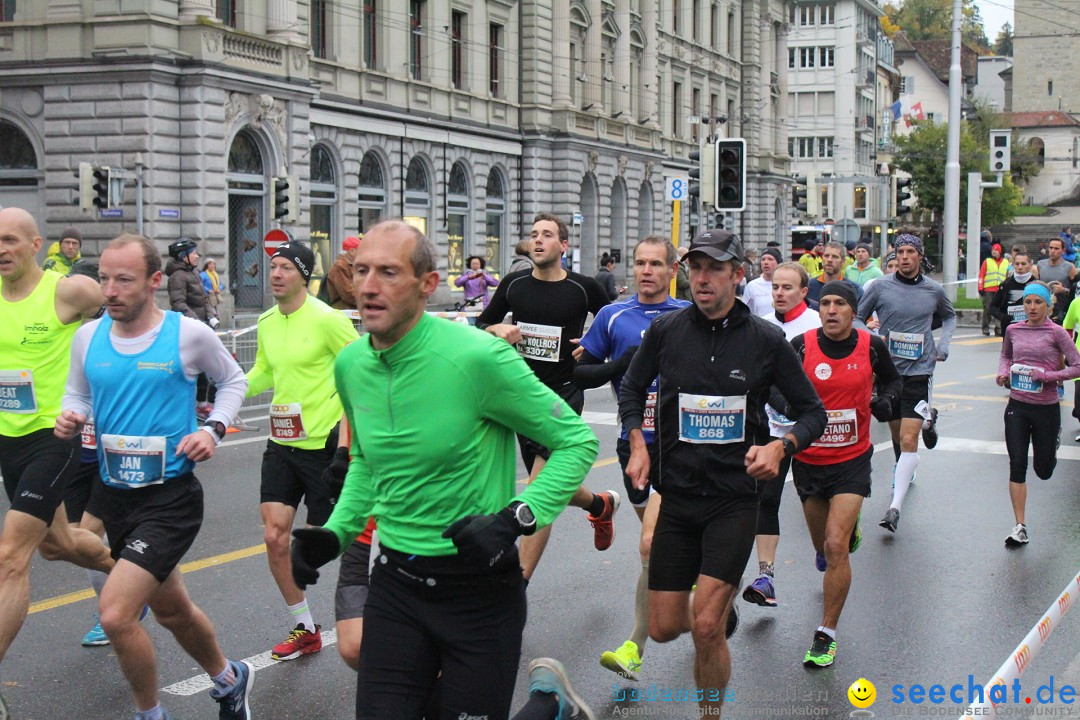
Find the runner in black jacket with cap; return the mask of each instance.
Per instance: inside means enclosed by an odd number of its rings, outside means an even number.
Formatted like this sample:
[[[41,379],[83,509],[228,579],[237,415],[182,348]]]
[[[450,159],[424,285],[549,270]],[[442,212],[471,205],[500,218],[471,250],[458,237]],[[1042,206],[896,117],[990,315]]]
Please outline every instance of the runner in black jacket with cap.
[[[660,376],[657,404],[661,507],[653,542],[649,577],[650,637],[657,642],[671,641],[690,630],[696,647],[695,684],[707,689],[699,703],[704,712],[717,712],[730,676],[730,656],[724,635],[727,617],[753,546],[757,515],[757,481],[775,481],[782,456],[794,454],[819,436],[826,425],[825,410],[781,330],[756,317],[734,295],[742,276],[743,249],[737,236],[723,230],[709,230],[694,240],[687,255],[694,306],[659,317],[647,330],[622,383],[619,414],[629,433],[632,454],[625,473],[641,488],[649,478],[649,452],[640,431],[647,389],[653,378]],[[771,439],[763,406],[774,383],[789,401],[796,423],[783,439]],[[690,590],[696,582],[697,590],[690,613]]]

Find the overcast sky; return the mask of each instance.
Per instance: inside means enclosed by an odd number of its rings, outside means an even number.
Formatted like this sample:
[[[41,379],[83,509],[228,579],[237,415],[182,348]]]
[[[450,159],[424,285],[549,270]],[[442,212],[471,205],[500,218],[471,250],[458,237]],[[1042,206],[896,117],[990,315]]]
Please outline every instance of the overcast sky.
[[[979,9],[983,22],[986,36],[991,43],[995,40],[1003,24],[1007,22],[1015,29],[1015,24],[1013,17],[1013,0],[975,0],[975,4]]]

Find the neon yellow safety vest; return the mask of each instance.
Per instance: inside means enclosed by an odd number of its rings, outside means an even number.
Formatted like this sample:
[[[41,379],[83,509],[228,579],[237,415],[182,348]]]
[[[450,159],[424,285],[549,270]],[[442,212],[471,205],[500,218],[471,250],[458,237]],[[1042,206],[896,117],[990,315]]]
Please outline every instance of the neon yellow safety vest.
[[[82,323],[77,321],[64,325],[56,314],[55,304],[56,288],[63,275],[46,271],[36,287],[26,298],[13,302],[0,299],[0,435],[8,437],[22,437],[38,430],[51,429],[61,409],[61,403],[70,365],[70,349],[73,336]]]
[[[986,271],[984,275],[983,284],[984,290],[998,287],[1006,278],[1007,270],[1009,266],[1009,261],[1003,258],[999,261],[995,261],[992,257],[986,259]]]

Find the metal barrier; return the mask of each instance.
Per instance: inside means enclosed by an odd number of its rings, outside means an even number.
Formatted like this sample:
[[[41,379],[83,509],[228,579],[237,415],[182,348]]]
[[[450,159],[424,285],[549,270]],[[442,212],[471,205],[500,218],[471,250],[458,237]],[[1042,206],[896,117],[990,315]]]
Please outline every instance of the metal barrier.
[[[216,333],[226,347],[231,353],[245,373],[249,371],[255,363],[257,348],[256,323],[241,328],[226,330],[218,330]],[[241,411],[268,411],[273,395],[272,391],[268,391],[244,400]],[[430,315],[468,324],[475,324],[475,319],[481,314],[477,312],[436,312],[429,312]],[[356,325],[358,332],[363,332],[358,310],[346,309],[341,311]]]

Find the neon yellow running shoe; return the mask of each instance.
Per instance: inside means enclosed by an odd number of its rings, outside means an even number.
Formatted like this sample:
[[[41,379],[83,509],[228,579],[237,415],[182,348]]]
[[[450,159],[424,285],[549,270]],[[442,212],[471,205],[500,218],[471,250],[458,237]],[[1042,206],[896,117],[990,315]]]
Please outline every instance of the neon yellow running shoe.
[[[862,533],[860,524],[861,518],[861,511],[857,516],[856,522],[849,541],[849,555],[857,551],[861,545],[862,537]]]
[[[638,681],[636,674],[641,670],[641,658],[637,644],[629,640],[621,645],[616,651],[606,651],[601,655],[600,664],[605,668],[629,680]]]

